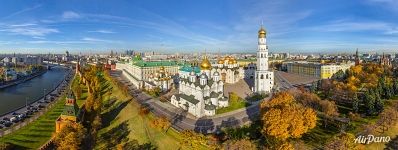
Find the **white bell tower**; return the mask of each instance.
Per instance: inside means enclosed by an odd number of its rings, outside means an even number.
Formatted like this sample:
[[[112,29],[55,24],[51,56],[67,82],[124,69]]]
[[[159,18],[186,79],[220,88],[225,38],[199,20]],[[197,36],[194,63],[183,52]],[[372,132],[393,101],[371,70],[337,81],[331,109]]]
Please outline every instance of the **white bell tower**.
[[[258,32],[258,39],[257,60],[256,64],[255,81],[255,92],[262,93],[268,93],[272,92],[272,90],[274,83],[274,75],[272,71],[269,71],[268,60],[268,47],[266,43],[266,30],[265,30],[262,25],[260,29]]]

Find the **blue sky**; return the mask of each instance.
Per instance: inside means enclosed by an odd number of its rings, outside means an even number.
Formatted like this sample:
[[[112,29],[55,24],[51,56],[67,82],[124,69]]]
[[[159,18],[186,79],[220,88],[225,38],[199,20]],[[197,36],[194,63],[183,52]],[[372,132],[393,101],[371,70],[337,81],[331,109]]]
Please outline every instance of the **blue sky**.
[[[27,53],[46,53],[50,52],[59,53],[69,50],[73,53],[103,52],[111,50],[132,49],[146,51],[153,50],[161,52],[192,52],[197,51],[220,52],[252,52],[256,50],[257,33],[262,21],[267,31],[267,41],[271,52],[348,52],[357,48],[363,51],[398,51],[398,0],[299,0],[199,0],[183,0],[107,1],[75,0],[39,1],[3,0],[0,6],[0,53],[10,53],[14,52]]]

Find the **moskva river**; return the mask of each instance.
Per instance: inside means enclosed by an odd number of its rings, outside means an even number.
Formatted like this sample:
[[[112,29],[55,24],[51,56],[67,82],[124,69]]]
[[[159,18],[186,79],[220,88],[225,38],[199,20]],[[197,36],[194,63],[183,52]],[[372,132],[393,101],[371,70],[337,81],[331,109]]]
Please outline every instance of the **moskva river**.
[[[53,67],[44,74],[22,83],[2,89],[0,89],[0,115],[14,110],[18,108],[26,105],[26,102],[30,103],[39,99],[56,87],[64,80],[67,73],[67,69],[59,67]]]

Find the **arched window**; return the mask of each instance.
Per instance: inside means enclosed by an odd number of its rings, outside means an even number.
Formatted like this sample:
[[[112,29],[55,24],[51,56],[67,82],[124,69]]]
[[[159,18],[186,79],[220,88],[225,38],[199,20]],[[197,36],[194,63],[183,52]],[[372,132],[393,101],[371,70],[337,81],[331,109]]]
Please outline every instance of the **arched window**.
[[[266,76],[266,79],[268,79],[268,73]]]
[[[261,58],[263,58],[263,54],[261,52]]]
[[[262,74],[261,73],[260,79],[264,79],[264,75]]]

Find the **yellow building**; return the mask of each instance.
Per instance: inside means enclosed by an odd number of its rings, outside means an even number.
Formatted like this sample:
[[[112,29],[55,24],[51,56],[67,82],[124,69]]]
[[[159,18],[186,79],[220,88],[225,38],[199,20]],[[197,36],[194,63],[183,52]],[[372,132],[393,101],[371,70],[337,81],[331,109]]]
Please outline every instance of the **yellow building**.
[[[287,72],[289,73],[293,73],[301,75],[310,76],[322,79],[327,79],[331,78],[334,74],[340,70],[344,71],[355,65],[355,63],[354,62],[340,63],[322,63],[314,62],[300,61],[297,61],[293,62],[285,62],[284,65],[286,65]]]
[[[79,108],[76,103],[75,99],[72,92],[67,95],[66,100],[63,111],[56,121],[56,133],[61,131],[62,128],[71,123],[75,123],[78,121],[77,116],[78,118]]]

